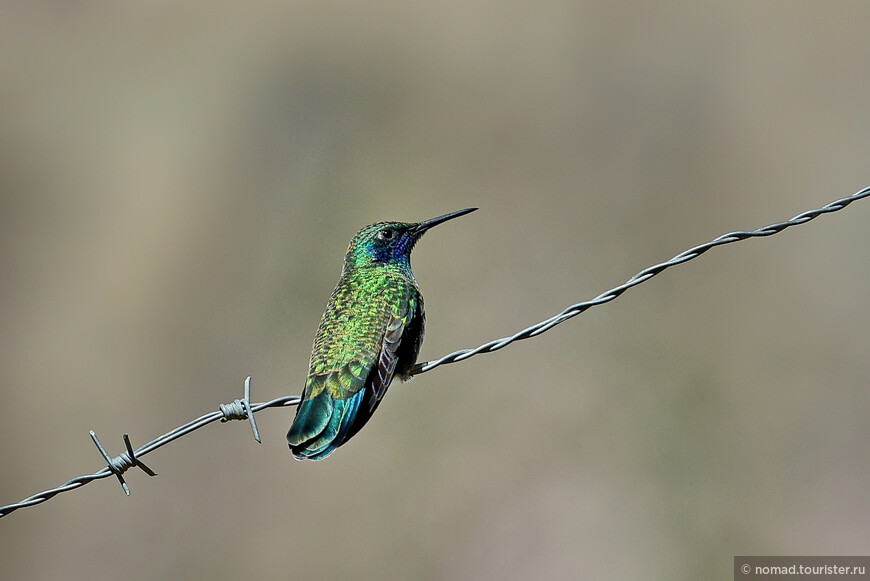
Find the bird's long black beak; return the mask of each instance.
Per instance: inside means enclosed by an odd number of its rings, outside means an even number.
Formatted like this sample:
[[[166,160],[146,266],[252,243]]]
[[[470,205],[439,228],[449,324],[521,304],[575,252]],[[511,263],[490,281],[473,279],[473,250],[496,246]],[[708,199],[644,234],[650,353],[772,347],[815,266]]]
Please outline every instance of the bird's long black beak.
[[[422,222],[417,224],[411,229],[414,234],[419,237],[420,236],[429,229],[444,222],[471,213],[479,208],[467,208],[465,209],[453,212],[434,218]]]

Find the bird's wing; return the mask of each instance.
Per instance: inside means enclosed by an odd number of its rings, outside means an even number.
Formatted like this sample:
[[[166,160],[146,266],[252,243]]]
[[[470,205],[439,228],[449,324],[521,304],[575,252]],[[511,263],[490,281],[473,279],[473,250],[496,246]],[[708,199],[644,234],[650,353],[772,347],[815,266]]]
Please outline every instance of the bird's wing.
[[[413,297],[401,313],[391,313],[382,331],[381,347],[378,353],[365,353],[334,370],[322,374],[311,373],[306,383],[302,401],[297,410],[297,415],[287,435],[288,440],[295,456],[316,459],[325,458],[346,440],[356,434],[368,420],[384,396],[393,378],[399,358],[399,351],[405,329],[416,311],[417,303]]]
[[[398,360],[398,350],[408,318],[407,314],[403,317],[391,316],[385,330],[383,342],[377,361],[377,368],[371,371],[371,386],[374,396],[370,402],[370,410],[382,399],[393,377]]]

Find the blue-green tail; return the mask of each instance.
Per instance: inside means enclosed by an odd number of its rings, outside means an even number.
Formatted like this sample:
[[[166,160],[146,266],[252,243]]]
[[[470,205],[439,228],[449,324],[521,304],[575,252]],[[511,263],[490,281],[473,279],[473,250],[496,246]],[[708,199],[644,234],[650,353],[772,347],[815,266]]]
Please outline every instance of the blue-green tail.
[[[287,439],[294,457],[298,459],[320,460],[325,458],[359,430],[368,420],[374,410],[369,408],[366,396],[372,397],[370,389],[363,389],[349,397],[344,399],[335,399],[325,390],[316,396],[300,404],[295,419],[288,432]]]

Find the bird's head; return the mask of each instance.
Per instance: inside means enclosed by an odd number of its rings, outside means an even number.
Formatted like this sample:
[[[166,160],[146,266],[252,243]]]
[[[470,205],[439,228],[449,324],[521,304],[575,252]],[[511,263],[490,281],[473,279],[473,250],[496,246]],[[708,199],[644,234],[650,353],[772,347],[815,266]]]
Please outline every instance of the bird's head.
[[[407,268],[410,272],[410,255],[414,246],[427,230],[437,225],[476,210],[478,208],[467,208],[418,223],[395,222],[391,221],[372,224],[361,229],[350,242],[345,259],[345,268],[355,268],[375,264],[392,264]]]

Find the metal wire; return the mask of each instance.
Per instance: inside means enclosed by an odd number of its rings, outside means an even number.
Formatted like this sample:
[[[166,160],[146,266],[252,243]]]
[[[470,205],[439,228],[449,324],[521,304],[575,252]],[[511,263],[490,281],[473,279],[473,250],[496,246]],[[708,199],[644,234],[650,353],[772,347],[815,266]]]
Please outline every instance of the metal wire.
[[[689,249],[664,262],[646,268],[635,275],[623,284],[603,293],[591,300],[572,305],[548,319],[535,324],[510,336],[488,342],[475,348],[459,350],[437,359],[417,364],[411,369],[411,375],[417,375],[431,370],[438,366],[464,360],[481,353],[489,353],[501,349],[514,342],[539,335],[561,323],[593,307],[614,300],[627,290],[646,281],[670,267],[690,261],[714,247],[741,241],[749,238],[770,236],[776,234],[789,227],[805,223],[823,214],[841,210],[854,201],[870,196],[870,186],[852,195],[832,202],[820,208],[804,212],[789,220],[772,224],[750,231],[738,231],[727,233],[708,242]]]
[[[603,293],[591,300],[572,305],[555,315],[510,336],[488,342],[475,348],[459,350],[437,359],[418,364],[411,371],[411,375],[419,375],[442,365],[461,361],[482,353],[489,353],[501,349],[514,342],[539,335],[595,306],[614,300],[627,290],[644,282],[668,268],[690,261],[714,247],[741,241],[749,238],[771,236],[793,226],[806,223],[823,214],[839,211],[855,201],[870,196],[870,186],[854,194],[832,202],[820,208],[802,213],[789,220],[768,225],[755,230],[730,232],[701,245],[689,249],[664,262],[649,267],[639,272],[623,284]],[[158,437],[135,450],[131,446],[128,436],[124,433],[125,451],[115,458],[110,457],[94,432],[90,432],[91,438],[108,464],[96,473],[74,478],[57,487],[30,496],[17,503],[0,507],[0,519],[19,509],[40,504],[63,492],[76,489],[95,480],[116,475],[126,494],[131,493],[122,475],[129,467],[137,466],[151,477],[157,475],[141,461],[141,457],[187,434],[216,421],[249,420],[256,440],[260,441],[259,432],[253,415],[258,411],[268,408],[293,406],[299,404],[300,396],[285,396],[267,402],[250,404],[250,376],[245,380],[245,396],[229,404],[221,404],[218,411],[213,411]]]
[[[127,434],[123,435],[127,451],[115,458],[110,457],[94,432],[90,432],[91,438],[107,462],[107,466],[95,473],[74,478],[57,487],[30,496],[17,503],[0,507],[0,519],[20,508],[33,506],[46,501],[60,493],[76,489],[93,481],[115,475],[119,480],[126,494],[130,494],[129,488],[122,477],[122,473],[132,466],[138,466],[150,476],[157,475],[140,461],[141,457],[187,434],[216,421],[242,420],[250,419],[255,438],[259,442],[259,432],[254,419],[254,413],[266,408],[292,406],[299,404],[300,396],[284,396],[264,403],[250,404],[250,376],[245,380],[245,397],[241,400],[236,400],[231,404],[221,404],[219,410],[211,412],[174,429],[133,451]]]

